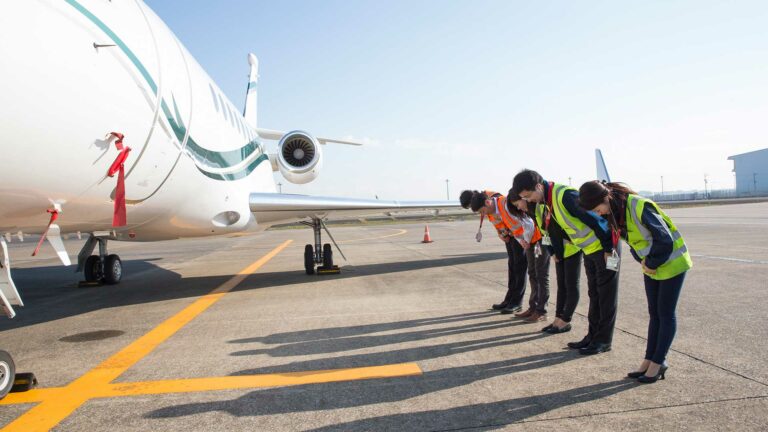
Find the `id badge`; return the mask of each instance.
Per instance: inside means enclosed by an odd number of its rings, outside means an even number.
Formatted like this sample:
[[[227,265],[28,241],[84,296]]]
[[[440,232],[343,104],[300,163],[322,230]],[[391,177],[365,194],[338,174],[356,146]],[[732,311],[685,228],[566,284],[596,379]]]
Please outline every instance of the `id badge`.
[[[620,258],[615,249],[612,254],[612,256],[608,257],[606,261],[606,270],[610,270],[615,272],[619,270]]]
[[[477,242],[481,242],[483,235],[482,237],[482,232],[478,231],[476,235],[476,237],[475,237]]]
[[[549,235],[544,235],[542,238],[542,239],[541,243],[546,246],[551,246],[552,244],[551,239]]]

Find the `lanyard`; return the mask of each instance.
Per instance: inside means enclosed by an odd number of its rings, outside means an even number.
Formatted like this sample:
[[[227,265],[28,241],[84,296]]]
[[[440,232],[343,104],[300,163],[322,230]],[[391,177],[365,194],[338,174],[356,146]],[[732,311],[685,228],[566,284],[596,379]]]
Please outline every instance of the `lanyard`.
[[[546,215],[545,220],[545,230],[549,230],[548,229],[550,223],[551,215],[553,211],[552,197],[553,187],[554,182],[549,182],[549,186],[546,199],[547,201],[546,205],[549,210]]]

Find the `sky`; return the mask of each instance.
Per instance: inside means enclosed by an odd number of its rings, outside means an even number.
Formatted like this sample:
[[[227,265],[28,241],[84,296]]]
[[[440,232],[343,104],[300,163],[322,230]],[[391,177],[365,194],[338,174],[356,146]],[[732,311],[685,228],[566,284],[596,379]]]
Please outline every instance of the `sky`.
[[[324,146],[324,167],[316,181],[295,186],[276,174],[284,193],[388,199],[456,199],[463,188],[507,191],[515,174],[524,167],[537,170],[547,179],[577,186],[596,177],[594,149],[601,148],[613,181],[624,181],[636,190],[651,191],[664,191],[704,189],[705,175],[710,189],[734,188],[733,162],[726,157],[768,147],[768,1],[533,1],[369,0],[193,1],[147,0],[147,4],[160,16],[235,105],[243,106],[248,71],[247,54],[253,51],[260,60],[258,127],[282,130],[302,129],[319,136],[363,140],[365,147]]]

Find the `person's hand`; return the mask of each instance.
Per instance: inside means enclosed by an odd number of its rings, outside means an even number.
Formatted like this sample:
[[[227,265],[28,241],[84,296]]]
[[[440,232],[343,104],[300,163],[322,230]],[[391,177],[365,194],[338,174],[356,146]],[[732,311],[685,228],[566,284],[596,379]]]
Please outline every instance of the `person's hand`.
[[[524,240],[518,240],[518,241],[524,250],[526,250],[530,247],[530,243]]]
[[[555,255],[553,255],[553,260],[554,258],[555,263],[559,263],[560,262],[560,258],[559,258]]]
[[[649,275],[655,275],[657,271],[655,270],[657,269],[651,269],[646,266],[645,259],[643,259],[641,263],[642,264],[643,272]]]
[[[604,254],[604,258],[606,262],[607,262],[609,258],[614,254],[612,253],[605,252]]]

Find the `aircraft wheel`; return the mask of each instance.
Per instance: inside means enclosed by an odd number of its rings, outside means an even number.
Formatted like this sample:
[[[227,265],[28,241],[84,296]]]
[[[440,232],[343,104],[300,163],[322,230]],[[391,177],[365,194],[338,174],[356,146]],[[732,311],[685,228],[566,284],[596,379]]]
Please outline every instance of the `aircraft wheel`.
[[[9,392],[14,384],[15,376],[15,365],[11,356],[8,352],[0,350],[0,399],[4,398]]]
[[[330,244],[328,243],[327,243],[323,245],[323,266],[327,268],[329,268],[333,267],[333,252]]]
[[[309,244],[305,245],[304,260],[305,269],[308,276],[314,274],[314,255],[313,246]]]
[[[119,283],[122,277],[122,264],[119,256],[115,254],[111,254],[106,257],[104,269],[105,273],[104,278],[105,283],[111,285]]]
[[[87,282],[99,282],[103,279],[104,275],[102,273],[101,260],[99,256],[95,255],[91,255],[86,259],[84,267],[84,276]]]

